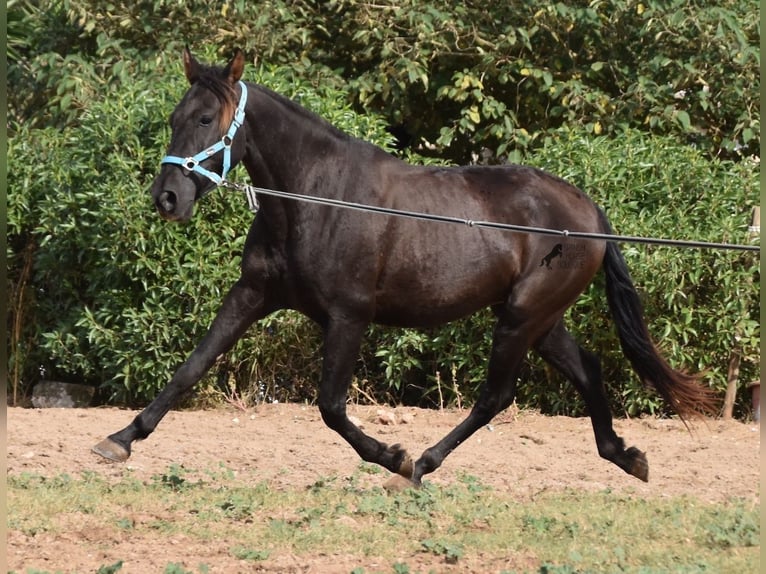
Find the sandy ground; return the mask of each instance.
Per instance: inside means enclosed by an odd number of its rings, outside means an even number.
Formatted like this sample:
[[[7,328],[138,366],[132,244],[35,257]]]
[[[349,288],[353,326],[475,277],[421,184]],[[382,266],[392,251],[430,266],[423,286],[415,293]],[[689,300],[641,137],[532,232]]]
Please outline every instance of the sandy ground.
[[[425,479],[438,483],[452,482],[460,472],[474,475],[486,484],[524,500],[543,491],[570,488],[594,491],[606,489],[642,497],[692,496],[707,502],[719,502],[734,496],[759,503],[759,472],[760,428],[755,424],[713,420],[695,424],[691,434],[680,421],[651,419],[617,420],[614,425],[628,446],[634,445],[647,453],[650,466],[649,483],[643,483],[598,457],[589,419],[543,416],[533,412],[506,411],[449,455],[443,466]],[[152,436],[136,444],[127,464],[139,480],[165,473],[172,463],[191,469],[210,469],[221,464],[256,481],[269,480],[276,486],[297,487],[312,485],[320,477],[352,475],[360,463],[355,453],[339,436],[325,427],[316,407],[275,403],[244,412],[229,409],[169,413]],[[7,459],[9,475],[27,472],[49,476],[64,473],[75,476],[86,470],[117,479],[123,475],[124,465],[105,462],[89,451],[100,439],[130,423],[136,412],[111,408],[77,409],[7,409],[8,446]],[[349,407],[349,413],[362,423],[364,431],[390,444],[402,443],[415,457],[454,427],[466,415],[466,411],[430,411],[411,408],[387,409],[382,416],[377,407]],[[95,556],[91,563],[77,553],[93,552],[89,545],[72,544],[59,537],[30,537],[10,530],[7,551],[10,569],[25,573],[28,566],[66,571],[73,565],[110,564],[107,558]],[[287,563],[273,571],[294,572],[350,571],[336,556],[324,567],[321,560],[313,564]],[[120,551],[144,557],[151,550],[137,547]]]

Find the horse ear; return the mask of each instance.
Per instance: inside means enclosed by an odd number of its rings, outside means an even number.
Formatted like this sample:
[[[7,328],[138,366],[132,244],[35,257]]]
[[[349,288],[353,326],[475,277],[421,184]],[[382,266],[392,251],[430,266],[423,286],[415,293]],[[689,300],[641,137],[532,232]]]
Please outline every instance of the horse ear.
[[[229,81],[232,85],[241,79],[244,69],[244,53],[238,48],[225,70],[225,74],[228,78]]]
[[[191,53],[188,46],[186,46],[183,53],[183,58],[185,73],[188,80],[191,85],[197,80],[198,76],[198,63]]]

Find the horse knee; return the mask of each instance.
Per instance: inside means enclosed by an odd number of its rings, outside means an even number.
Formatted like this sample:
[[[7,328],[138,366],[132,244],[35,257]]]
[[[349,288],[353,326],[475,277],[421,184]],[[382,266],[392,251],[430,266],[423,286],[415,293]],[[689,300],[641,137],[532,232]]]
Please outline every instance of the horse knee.
[[[342,428],[347,418],[345,404],[341,402],[325,400],[320,399],[318,406],[323,420],[326,426],[333,430],[337,431]]]

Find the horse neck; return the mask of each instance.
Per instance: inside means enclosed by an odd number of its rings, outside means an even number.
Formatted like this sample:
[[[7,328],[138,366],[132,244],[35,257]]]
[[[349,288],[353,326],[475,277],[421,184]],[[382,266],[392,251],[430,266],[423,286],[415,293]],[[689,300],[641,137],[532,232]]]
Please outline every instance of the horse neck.
[[[252,86],[252,91],[246,111],[246,119],[248,136],[247,149],[243,162],[252,180],[254,185],[291,193],[312,194],[317,171],[333,159],[333,155],[342,153],[343,148],[348,145],[346,137],[319,117],[301,108],[282,97],[259,86]]]

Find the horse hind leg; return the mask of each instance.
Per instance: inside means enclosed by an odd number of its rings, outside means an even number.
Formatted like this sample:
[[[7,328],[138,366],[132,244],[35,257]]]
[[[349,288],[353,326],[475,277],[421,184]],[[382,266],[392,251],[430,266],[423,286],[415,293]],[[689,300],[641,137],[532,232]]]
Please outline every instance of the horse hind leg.
[[[628,473],[644,481],[648,481],[648,462],[645,454],[635,447],[625,448],[624,441],[614,432],[611,414],[601,375],[600,361],[596,356],[580,347],[563,325],[563,321],[559,321],[534,347],[540,356],[572,382],[584,399],[589,411],[599,454],[603,458],[612,462]]]

